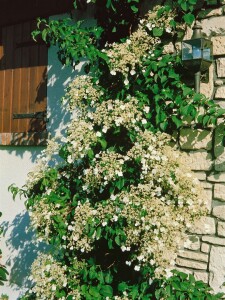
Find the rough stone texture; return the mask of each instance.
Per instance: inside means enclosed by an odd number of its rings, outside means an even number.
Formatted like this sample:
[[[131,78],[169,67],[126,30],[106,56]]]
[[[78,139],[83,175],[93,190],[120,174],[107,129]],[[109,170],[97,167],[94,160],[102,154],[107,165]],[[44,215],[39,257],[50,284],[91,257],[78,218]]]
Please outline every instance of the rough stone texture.
[[[223,12],[223,10],[221,6],[220,8],[212,9],[208,9],[200,11],[199,15],[198,13],[198,18],[202,19],[214,16],[221,16]],[[217,3],[216,0],[214,2]],[[212,2],[214,1],[210,1]]]
[[[211,40],[213,44],[213,54],[216,55],[224,55],[225,53],[225,36],[213,36],[211,39]]]
[[[208,71],[208,78],[209,78],[208,82],[205,82],[205,83],[201,81],[200,84],[200,92],[206,96],[206,97],[211,98],[212,98],[213,94],[213,88],[214,90],[213,82],[214,70],[213,65],[211,65],[208,70],[207,73]]]
[[[214,154],[216,158],[220,156],[225,152],[223,144],[223,140],[225,129],[225,127],[223,123],[221,123],[221,124],[217,126],[215,130],[214,147]]]
[[[163,48],[163,54],[169,54],[174,53],[176,49],[175,48],[173,43],[171,42],[172,43],[166,44]]]
[[[208,272],[200,271],[195,271],[194,274],[194,276],[196,280],[200,280],[206,283],[207,285],[208,283],[209,278],[209,274]]]
[[[225,99],[225,86],[221,86],[217,87],[215,94],[215,99]]]
[[[188,258],[188,259],[200,261],[204,262],[208,262],[208,254],[199,252],[192,251],[186,250],[181,250],[178,252],[178,256],[184,258]]]
[[[176,263],[178,266],[190,268],[200,270],[206,270],[207,268],[207,263],[195,261],[182,258],[178,257],[176,260]]]
[[[221,201],[225,201],[225,184],[221,184],[217,183],[214,186],[214,194],[213,192],[214,199],[217,199]]]
[[[222,79],[218,79],[214,81],[214,85],[216,86],[220,86],[224,84],[224,81]]]
[[[219,173],[214,173],[210,174],[207,178],[208,181],[215,182],[220,182],[225,183],[225,172],[221,173],[223,172]]]
[[[193,271],[189,269],[184,268],[176,266],[175,265],[175,269],[178,271],[188,274],[193,274]]]
[[[225,109],[225,100],[220,100],[222,101],[218,100],[214,100],[216,101],[214,102],[222,108]]]
[[[215,207],[214,207],[212,211],[212,215],[222,220],[225,220],[225,205],[220,205]]]
[[[199,234],[208,234],[212,235],[216,233],[216,230],[215,219],[211,217],[207,216],[206,217],[202,217],[201,219],[196,221],[189,231],[192,233]]]
[[[199,171],[201,172],[195,172],[195,176],[201,181],[206,180],[206,174],[207,173],[203,172]]]
[[[210,245],[206,243],[202,243],[201,246],[201,251],[205,253],[209,253],[210,251]]]
[[[189,128],[184,128],[186,129],[181,129],[180,134],[180,145],[181,149],[190,150],[199,149],[203,149],[210,150],[212,147],[212,133],[211,131],[198,129],[194,130]]]
[[[215,170],[218,171],[225,171],[225,150],[220,156],[216,158],[215,163]]]
[[[184,246],[187,249],[192,250],[196,250],[194,251],[200,250],[200,241],[199,237],[195,235],[188,236],[188,239],[185,241]]]
[[[212,188],[212,183],[210,183],[206,181],[201,181],[200,184],[204,189],[211,190]]]
[[[225,238],[221,238],[212,236],[203,236],[202,239],[203,242],[207,242],[211,244],[223,246],[225,246]]]
[[[212,208],[212,189],[205,189],[205,193],[203,194],[205,194],[204,198],[206,207],[208,211],[208,213],[210,213]]]
[[[225,222],[218,222],[217,228],[217,232],[218,236],[221,236],[225,237]]]
[[[213,17],[209,19],[203,19],[201,23],[203,28],[202,32],[206,34],[206,36],[223,36],[225,33],[225,25],[224,27],[225,21],[225,16],[219,16],[217,17]],[[223,51],[222,53],[218,53],[220,54],[224,54],[225,49],[224,47]],[[217,54],[213,53],[215,54],[213,55],[219,55]],[[223,48],[224,46],[224,44],[223,43]],[[218,44],[213,44],[216,45]],[[215,46],[214,48],[216,48]]]
[[[222,78],[225,77],[225,58],[219,58],[216,60],[216,64],[217,68],[216,70],[217,72],[217,76],[218,78]]]
[[[196,151],[191,151],[189,154],[190,161],[190,165],[192,169],[192,170],[196,170],[207,171],[212,169],[213,162],[212,161],[212,155],[209,153],[203,150],[198,150]]]
[[[209,282],[211,287],[213,288],[215,292],[225,292],[225,287],[222,286],[223,282],[224,284],[225,264],[225,258],[224,260],[225,254],[225,247],[212,246],[210,254],[209,266],[210,276]]]

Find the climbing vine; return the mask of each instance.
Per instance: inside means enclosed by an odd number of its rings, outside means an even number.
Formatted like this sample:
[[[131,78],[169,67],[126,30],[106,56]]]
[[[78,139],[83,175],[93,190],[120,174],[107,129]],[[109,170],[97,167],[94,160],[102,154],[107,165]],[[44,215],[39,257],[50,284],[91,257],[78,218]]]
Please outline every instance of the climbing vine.
[[[49,140],[47,148],[43,151],[34,170],[29,173],[25,186],[21,189],[11,186],[14,195],[21,191],[27,199],[26,204],[31,220],[32,227],[36,229],[38,239],[51,245],[51,252],[40,255],[34,262],[31,269],[33,286],[22,299],[167,299],[219,299],[220,295],[213,295],[207,286],[183,274],[173,272],[177,251],[184,243],[186,236],[185,232],[195,220],[206,214],[204,192],[188,166],[188,158],[177,149],[170,133],[184,126],[203,127],[216,124],[218,118],[224,114],[224,110],[202,95],[196,93],[184,83],[179,52],[175,46],[187,27],[191,25],[195,18],[196,11],[200,8],[196,0],[162,1],[152,2],[144,12],[144,0],[95,0],[89,1],[75,1],[74,8],[81,9],[93,5],[97,22],[95,26],[87,27],[84,22],[73,23],[68,19],[48,21],[39,19],[37,30],[32,33],[35,39],[41,36],[46,43],[59,46],[58,57],[63,64],[74,66],[86,57],[85,74],[75,78],[66,89],[62,103],[72,114],[65,137]],[[166,51],[169,43],[174,45],[175,52]]]

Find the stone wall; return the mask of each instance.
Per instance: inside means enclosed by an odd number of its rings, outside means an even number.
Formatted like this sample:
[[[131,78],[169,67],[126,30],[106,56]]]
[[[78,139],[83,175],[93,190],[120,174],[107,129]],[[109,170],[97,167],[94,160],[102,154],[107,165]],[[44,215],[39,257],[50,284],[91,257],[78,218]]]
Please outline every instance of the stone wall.
[[[225,292],[225,288],[223,284],[225,281],[225,147],[225,140],[224,136],[225,132],[224,120],[222,118],[218,126],[214,129],[202,130],[182,129],[179,134],[179,144],[181,149],[187,152],[190,157],[192,168],[206,192],[206,201],[208,209],[208,216],[200,219],[190,231],[189,239],[185,244],[184,250],[180,251],[176,263],[179,270],[194,274],[197,279],[202,280],[207,283],[217,292],[221,291]],[[221,1],[220,7],[207,9],[199,13],[198,18],[203,28],[203,33],[213,41],[213,49],[214,61],[209,70],[209,79],[207,83],[201,82],[200,92],[212,99],[223,108],[225,108],[225,1]],[[188,31],[186,36],[190,39],[191,31]]]

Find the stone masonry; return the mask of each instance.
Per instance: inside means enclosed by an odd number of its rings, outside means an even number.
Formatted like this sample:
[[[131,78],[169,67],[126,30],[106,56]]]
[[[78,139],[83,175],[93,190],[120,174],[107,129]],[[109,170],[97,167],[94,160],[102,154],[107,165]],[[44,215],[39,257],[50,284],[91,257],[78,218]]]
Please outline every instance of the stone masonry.
[[[176,263],[176,268],[184,272],[194,274],[197,280],[201,280],[207,283],[213,288],[215,292],[225,292],[225,286],[223,286],[225,279],[225,124],[222,118],[221,121],[215,129],[202,129],[194,130],[190,128],[185,128],[179,131],[179,145],[182,151],[187,152],[191,160],[191,166],[196,175],[206,192],[206,202],[208,210],[208,215],[197,222],[194,227],[189,230],[189,238],[185,245],[184,249],[180,251]],[[214,61],[209,70],[209,83],[202,83],[200,88],[201,92],[212,99],[223,108],[225,108],[225,1],[221,1],[214,9],[212,5],[199,13],[198,20],[201,24],[203,28],[203,33],[213,41],[213,49]],[[190,37],[190,32],[186,32],[189,39]]]

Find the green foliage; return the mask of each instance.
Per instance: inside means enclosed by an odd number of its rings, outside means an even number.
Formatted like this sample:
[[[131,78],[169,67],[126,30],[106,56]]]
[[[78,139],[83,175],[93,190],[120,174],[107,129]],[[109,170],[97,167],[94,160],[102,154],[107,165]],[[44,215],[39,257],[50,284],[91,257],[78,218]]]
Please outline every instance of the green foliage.
[[[212,289],[207,286],[204,282],[196,280],[192,274],[188,275],[184,273],[176,271],[173,271],[173,276],[172,276],[164,281],[157,282],[158,288],[156,288],[155,295],[156,299],[179,300],[184,300],[188,299],[192,300],[196,299],[197,300],[212,300],[221,299],[224,295],[223,293],[213,294]]]
[[[26,206],[31,215],[31,224],[36,229],[38,238],[43,239],[51,245],[51,255],[39,257],[32,266],[32,273],[35,284],[31,292],[21,299],[37,299],[45,293],[46,299],[116,299],[198,299],[219,299],[217,295],[212,295],[210,289],[202,283],[189,276],[176,272],[168,279],[159,277],[166,272],[168,253],[172,256],[179,242],[174,242],[184,229],[187,222],[204,214],[200,198],[201,191],[198,187],[190,188],[191,183],[185,176],[190,170],[180,163],[178,158],[168,146],[168,136],[158,132],[171,133],[184,126],[189,126],[202,128],[217,124],[217,119],[224,115],[225,111],[203,95],[194,93],[193,89],[183,82],[186,71],[182,68],[179,54],[165,54],[165,45],[171,41],[175,42],[179,36],[179,32],[194,21],[197,1],[193,0],[164,1],[162,6],[153,7],[139,23],[142,0],[92,0],[96,10],[97,27],[86,27],[84,22],[73,23],[71,19],[47,21],[43,19],[38,21],[38,29],[32,34],[35,39],[42,38],[48,45],[57,45],[59,59],[63,64],[75,66],[83,57],[87,59],[85,71],[89,76],[78,76],[68,88],[64,101],[68,101],[69,110],[79,109],[79,117],[68,125],[67,136],[59,143],[51,141],[39,160],[39,166],[36,171],[29,173],[28,180],[24,188],[10,187],[14,197],[18,192],[27,197]],[[179,230],[171,225],[171,219],[181,215],[184,221],[179,221]],[[158,239],[162,239],[167,251],[166,256],[157,243]],[[75,8],[81,8],[83,1],[75,1]],[[193,199],[193,204],[189,205],[187,200]],[[173,241],[168,239],[172,233]],[[57,153],[59,160],[54,160]]]
[[[98,58],[106,59],[106,57],[96,46],[100,37],[102,33],[102,28],[98,27],[85,27],[83,22],[79,21],[74,24],[70,18],[68,18],[61,20],[52,20],[48,22],[44,19],[38,19],[37,25],[37,29],[31,33],[35,41],[40,35],[46,44],[59,46],[58,55],[60,61],[65,65],[76,64],[80,62],[80,59],[86,58],[92,63],[96,62]]]

